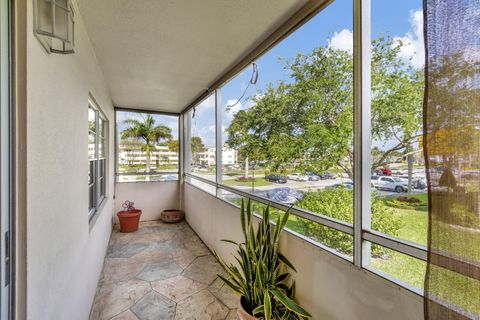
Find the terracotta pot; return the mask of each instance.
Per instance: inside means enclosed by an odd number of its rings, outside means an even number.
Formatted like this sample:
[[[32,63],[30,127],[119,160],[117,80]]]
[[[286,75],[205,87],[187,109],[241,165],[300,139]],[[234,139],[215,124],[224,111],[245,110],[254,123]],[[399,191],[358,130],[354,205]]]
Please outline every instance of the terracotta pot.
[[[120,224],[120,232],[127,233],[134,232],[138,230],[139,222],[142,211],[138,209],[133,209],[135,210],[127,211],[119,211],[117,214]]]
[[[184,217],[184,213],[182,210],[172,209],[168,209],[161,212],[161,220],[166,223],[176,223],[181,221]]]
[[[245,298],[242,296],[240,300],[239,305],[237,311],[237,315],[240,320],[255,320],[259,318],[257,318],[251,315],[247,312],[244,309],[243,305]]]

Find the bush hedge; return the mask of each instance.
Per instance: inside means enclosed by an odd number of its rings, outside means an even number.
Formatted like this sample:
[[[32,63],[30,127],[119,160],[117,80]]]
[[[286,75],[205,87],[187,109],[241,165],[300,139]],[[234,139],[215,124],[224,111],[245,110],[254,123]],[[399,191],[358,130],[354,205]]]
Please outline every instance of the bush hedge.
[[[350,223],[353,223],[353,190],[340,187],[318,191],[305,193],[302,199],[295,205],[302,208],[330,217]],[[314,222],[305,219],[301,219],[298,224],[301,228],[296,231],[303,234],[339,251],[349,255],[353,253],[353,242],[351,236],[331,228],[321,226]],[[374,194],[372,194],[371,209],[371,223],[372,229],[393,236],[397,236],[401,226],[401,221],[394,214],[393,210],[386,205],[384,201],[380,199]],[[387,252],[381,247],[372,244],[372,255],[378,257],[384,256]]]
[[[420,198],[415,197],[403,196],[398,196],[400,197],[396,197],[385,200],[386,205],[390,207],[401,209],[405,209],[423,211],[427,211],[428,209],[428,201],[419,199]]]

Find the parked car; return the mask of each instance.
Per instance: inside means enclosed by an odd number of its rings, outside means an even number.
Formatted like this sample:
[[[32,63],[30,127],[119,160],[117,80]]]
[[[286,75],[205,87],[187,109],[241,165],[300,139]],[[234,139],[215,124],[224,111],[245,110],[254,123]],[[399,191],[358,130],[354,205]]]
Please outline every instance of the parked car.
[[[278,174],[270,174],[266,176],[265,177],[266,180],[271,182],[283,184],[287,182],[287,179],[285,177]]]
[[[311,172],[307,172],[305,175],[307,176],[309,181],[319,181],[320,179],[320,177],[316,174]]]
[[[340,183],[325,187],[327,188],[325,189],[340,188],[353,189],[353,182],[343,182],[345,183]]]
[[[277,188],[270,190],[266,193],[267,198],[273,200],[277,202],[288,204],[293,204],[295,203],[303,197],[303,195],[301,192],[291,189],[287,187],[283,187],[281,188]]]
[[[394,191],[398,193],[406,192],[408,189],[408,182],[403,179],[398,178],[394,177],[382,176],[372,176],[371,178],[371,182],[374,187],[380,190],[383,190]]]
[[[426,180],[422,177],[419,177],[414,175],[413,177],[412,175],[412,188],[415,189],[423,190],[427,188]],[[402,179],[408,183],[408,175],[404,175],[402,176],[397,177],[401,179]]]
[[[307,181],[310,179],[305,175],[303,175],[299,173],[293,173],[288,175],[287,174],[287,179],[297,181]]]
[[[384,176],[391,176],[392,174],[392,170],[388,168],[381,168],[376,170],[377,175]],[[402,172],[400,171],[399,171],[400,173]]]
[[[413,188],[416,189],[423,190],[427,188],[427,184],[425,180],[424,179],[418,178],[419,179],[414,179],[413,184]]]
[[[193,172],[198,172],[202,171],[204,172],[208,171],[208,166],[201,164],[197,164],[199,165],[194,165],[192,169]]]
[[[336,178],[334,174],[329,172],[323,172],[323,173],[319,175],[322,180],[334,179]]]

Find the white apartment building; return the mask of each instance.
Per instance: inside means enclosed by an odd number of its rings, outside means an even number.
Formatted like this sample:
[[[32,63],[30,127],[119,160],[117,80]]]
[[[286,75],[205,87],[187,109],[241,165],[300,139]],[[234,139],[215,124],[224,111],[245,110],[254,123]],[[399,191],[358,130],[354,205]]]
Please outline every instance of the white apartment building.
[[[223,146],[222,149],[222,165],[234,165],[238,163],[238,155],[237,150]],[[198,159],[199,163],[204,164],[208,166],[213,166],[215,163],[215,156],[216,148],[207,148],[206,151],[202,152],[196,154]]]
[[[129,165],[144,164],[146,163],[146,153],[140,145],[119,145],[118,160],[119,164]],[[152,165],[159,164],[177,164],[179,160],[178,153],[170,150],[168,146],[158,146],[153,150],[151,152],[151,161],[150,159]]]

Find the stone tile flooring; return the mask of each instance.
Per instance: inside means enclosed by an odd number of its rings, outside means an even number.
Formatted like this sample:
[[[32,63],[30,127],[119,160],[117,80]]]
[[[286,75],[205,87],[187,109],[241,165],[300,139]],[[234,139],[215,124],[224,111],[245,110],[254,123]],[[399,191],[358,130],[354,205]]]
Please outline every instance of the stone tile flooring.
[[[205,245],[185,222],[177,224],[167,224],[157,221],[141,223],[138,232],[125,234],[114,230],[111,237],[95,299],[89,320],[145,320],[182,319],[236,319],[237,296],[216,277],[217,273],[223,273],[222,269]]]

